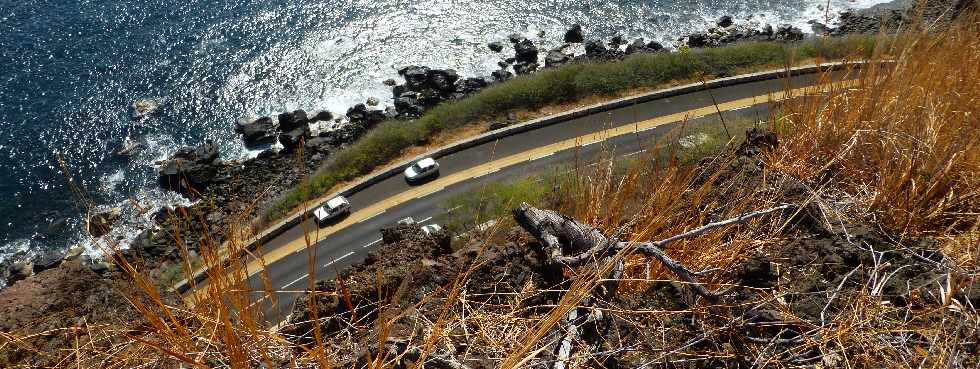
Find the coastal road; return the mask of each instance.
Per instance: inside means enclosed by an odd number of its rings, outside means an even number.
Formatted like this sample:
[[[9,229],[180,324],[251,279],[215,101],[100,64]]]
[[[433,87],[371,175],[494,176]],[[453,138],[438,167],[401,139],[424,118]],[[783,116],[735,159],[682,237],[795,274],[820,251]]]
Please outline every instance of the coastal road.
[[[331,226],[319,228],[311,221],[302,222],[260,247],[266,267],[254,259],[248,263],[249,281],[254,291],[265,291],[262,274],[269,279],[276,298],[261,298],[256,302],[263,304],[270,324],[277,324],[287,316],[296,297],[305,291],[310,282],[308,242],[316,245],[316,279],[333,278],[337,272],[364,259],[369,252],[381,246],[379,229],[409,216],[425,225],[451,210],[444,206],[450,198],[487,183],[537,172],[568,163],[592,163],[603,149],[620,156],[640,155],[654,140],[683,122],[693,125],[717,118],[716,108],[728,119],[740,115],[763,120],[769,112],[769,102],[782,99],[785,91],[819,84],[818,75],[811,74],[718,88],[651,101],[579,118],[507,137],[439,158],[441,177],[417,186],[411,186],[400,176],[389,178],[348,197],[351,203],[351,214]]]

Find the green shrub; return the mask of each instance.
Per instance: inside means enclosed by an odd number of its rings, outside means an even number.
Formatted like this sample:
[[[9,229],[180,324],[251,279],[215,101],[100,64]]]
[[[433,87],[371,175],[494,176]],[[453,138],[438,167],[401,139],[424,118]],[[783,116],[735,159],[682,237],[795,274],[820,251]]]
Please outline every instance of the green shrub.
[[[520,77],[492,86],[464,99],[445,103],[433,109],[417,120],[405,121],[388,121],[373,129],[357,142],[333,155],[318,171],[295,189],[280,196],[260,219],[262,226],[286,215],[290,210],[304,201],[322,195],[340,182],[351,180],[368,173],[398,156],[409,147],[426,144],[432,135],[482,119],[491,119],[517,109],[535,109],[548,105],[568,102],[592,95],[608,95],[635,88],[660,86],[671,81],[695,78],[701,75],[731,75],[748,69],[789,64],[808,58],[838,59],[846,56],[870,57],[876,40],[868,35],[843,38],[817,39],[793,45],[768,42],[738,44],[719,48],[690,50],[686,52],[670,53],[638,54],[617,62],[572,64]]]

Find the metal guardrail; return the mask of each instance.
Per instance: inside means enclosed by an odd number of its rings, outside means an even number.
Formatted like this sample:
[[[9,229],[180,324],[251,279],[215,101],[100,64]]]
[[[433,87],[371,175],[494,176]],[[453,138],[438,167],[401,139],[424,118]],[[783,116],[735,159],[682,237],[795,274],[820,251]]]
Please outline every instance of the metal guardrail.
[[[422,158],[429,157],[438,158],[459,152],[475,146],[540,128],[595,114],[650,101],[692,93],[700,91],[748,83],[842,69],[848,66],[863,65],[865,62],[837,62],[804,66],[746,74],[679,86],[626,97],[535,119],[524,123],[501,128],[461,141],[449,144],[411,159],[387,167],[386,169],[328,196],[322,197],[309,208],[315,208],[321,206],[328,200],[339,195],[346,197],[394,176],[400,175],[407,166]],[[258,245],[266,243],[304,220],[304,211],[288,217],[250,239],[246,247],[250,252]],[[188,292],[191,287],[186,278],[177,284],[176,291],[181,294]],[[206,279],[206,271],[197,271],[193,277],[194,283],[199,283]]]

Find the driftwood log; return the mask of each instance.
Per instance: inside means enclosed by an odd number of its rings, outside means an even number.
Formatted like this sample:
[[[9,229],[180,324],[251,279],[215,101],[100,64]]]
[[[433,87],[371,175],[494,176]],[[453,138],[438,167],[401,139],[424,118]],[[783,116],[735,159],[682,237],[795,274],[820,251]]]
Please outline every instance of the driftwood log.
[[[539,241],[551,262],[568,267],[578,267],[592,260],[598,266],[613,261],[613,257],[622,251],[629,252],[638,252],[656,259],[681,279],[697,294],[712,301],[716,301],[725,291],[717,292],[710,291],[697,280],[698,273],[692,271],[681,263],[671,258],[663,251],[666,246],[673,242],[697,236],[722,227],[746,222],[751,219],[791,208],[794,205],[783,205],[763,210],[746,213],[730,219],[709,223],[695,229],[657,241],[629,242],[619,240],[618,235],[607,236],[600,230],[554,211],[538,209],[525,202],[513,211],[514,218],[519,225]],[[565,369],[575,342],[580,340],[581,330],[579,326],[586,320],[582,315],[582,310],[572,309],[562,321],[561,331],[565,334],[555,347],[555,369]],[[583,299],[580,305],[592,312],[602,311],[590,308],[595,302],[612,296],[615,292],[624,269],[622,258],[618,258],[602,292],[593,292],[593,296]],[[603,319],[601,314],[590,313],[587,319],[597,324]],[[594,342],[588,346],[596,346]]]

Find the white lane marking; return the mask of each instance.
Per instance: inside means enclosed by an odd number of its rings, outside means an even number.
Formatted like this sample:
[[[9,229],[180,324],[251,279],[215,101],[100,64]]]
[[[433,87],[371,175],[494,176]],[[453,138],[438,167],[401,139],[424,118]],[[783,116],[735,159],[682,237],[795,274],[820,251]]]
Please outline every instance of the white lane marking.
[[[284,289],[302,280],[307,278],[309,275],[308,273],[304,273],[304,275],[291,282],[287,284],[282,287]]]
[[[347,257],[353,254],[354,252],[352,251],[328,263],[324,264],[324,268],[325,267],[329,266],[337,262],[342,260]]]
[[[748,105],[746,106],[739,107],[732,109],[727,110],[729,111],[737,111],[749,108],[753,105]]]
[[[416,199],[420,199],[428,196],[440,191],[444,190],[444,186],[443,188],[439,188],[421,195],[417,196]]]
[[[432,219],[434,217],[430,216],[426,218],[418,221],[416,222],[420,223],[420,224]]]
[[[456,206],[446,210],[446,213],[450,213],[462,207],[461,204],[460,206]]]
[[[250,308],[259,303],[260,303],[266,299],[271,295],[267,294],[266,295],[262,297],[254,302],[247,306],[247,308]],[[263,291],[258,291],[261,292]]]
[[[551,152],[549,153],[534,157],[533,157],[529,160],[532,161],[544,158],[551,156],[555,154],[555,152]]]
[[[582,146],[580,147],[584,147],[601,142],[604,140],[596,140],[594,141],[580,145]]]
[[[477,175],[471,178],[473,178],[473,179],[477,178],[494,173],[500,170],[500,168],[496,168],[494,169],[489,171],[482,174]]]
[[[645,149],[643,150],[641,150],[634,152],[622,155],[624,156],[622,157],[627,157],[642,153],[646,151]]]
[[[379,239],[363,246],[362,248],[367,248],[377,243],[382,241],[382,239]]]
[[[375,217],[384,213],[385,213],[386,210],[383,210],[379,212],[364,219],[359,222],[360,223],[362,223],[371,219]]]

